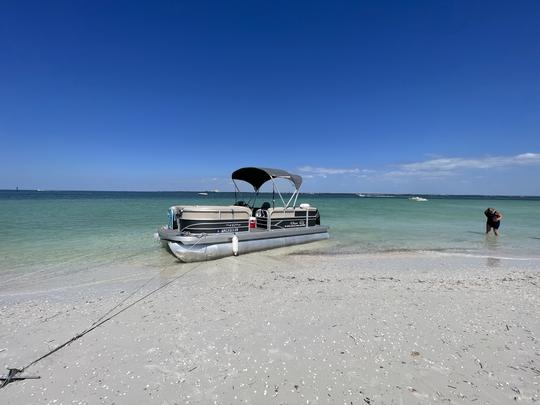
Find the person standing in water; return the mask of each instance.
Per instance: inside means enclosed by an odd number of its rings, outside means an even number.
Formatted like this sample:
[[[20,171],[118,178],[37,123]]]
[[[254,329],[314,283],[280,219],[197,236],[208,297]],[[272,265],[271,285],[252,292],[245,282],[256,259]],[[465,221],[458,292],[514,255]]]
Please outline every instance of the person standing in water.
[[[503,217],[502,214],[495,209],[493,208],[487,208],[484,212],[487,218],[486,229],[486,234],[487,234],[493,229],[494,234],[497,236],[499,235],[498,230],[500,225],[500,221],[501,221]]]

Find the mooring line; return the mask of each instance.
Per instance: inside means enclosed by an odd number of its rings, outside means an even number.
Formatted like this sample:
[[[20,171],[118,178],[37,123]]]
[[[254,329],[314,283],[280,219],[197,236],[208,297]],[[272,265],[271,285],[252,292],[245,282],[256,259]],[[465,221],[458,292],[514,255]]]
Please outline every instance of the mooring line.
[[[141,297],[125,307],[115,312],[113,311],[123,304],[131,297],[139,291],[150,282],[161,274],[164,270],[159,273],[148,280],[134,291],[95,321],[86,329],[74,336],[70,339],[28,364],[22,368],[8,368],[9,372],[0,386],[2,388],[14,381],[25,379],[25,377],[17,375],[22,373],[28,368],[65,347],[122,313],[136,304],[188,274],[192,272],[202,265],[204,263],[199,263],[189,270],[177,276]],[[40,378],[34,376],[26,378]],[[112,313],[109,317],[108,315]]]
[[[155,279],[160,276],[163,271],[166,269],[162,269],[159,273],[154,276],[141,285],[117,304],[113,307],[110,309],[99,318],[93,322],[90,326],[91,327],[98,323],[108,315],[114,311],[114,310],[123,305],[126,301],[137,293],[147,285]],[[188,273],[186,272],[187,273],[182,273],[182,275]],[[191,271],[194,269],[190,270]]]

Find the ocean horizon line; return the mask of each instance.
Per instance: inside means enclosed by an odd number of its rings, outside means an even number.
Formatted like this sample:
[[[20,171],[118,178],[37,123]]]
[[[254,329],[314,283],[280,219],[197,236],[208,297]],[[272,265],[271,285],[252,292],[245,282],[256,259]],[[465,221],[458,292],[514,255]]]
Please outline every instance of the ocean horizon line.
[[[395,197],[424,196],[438,197],[485,198],[540,198],[540,195],[516,194],[468,194],[434,193],[417,193],[413,192],[405,193],[377,192],[331,192],[321,191],[317,192],[303,191],[302,194],[315,195],[355,196],[362,198],[391,196]],[[142,194],[161,193],[194,193],[223,194],[232,194],[236,191],[220,191],[204,189],[196,190],[106,190],[84,189],[14,189],[0,189],[1,193],[7,192],[14,193],[20,192],[43,193],[41,192],[50,193],[138,193]],[[267,194],[271,192],[261,192],[261,194]],[[287,192],[283,194],[291,194]]]

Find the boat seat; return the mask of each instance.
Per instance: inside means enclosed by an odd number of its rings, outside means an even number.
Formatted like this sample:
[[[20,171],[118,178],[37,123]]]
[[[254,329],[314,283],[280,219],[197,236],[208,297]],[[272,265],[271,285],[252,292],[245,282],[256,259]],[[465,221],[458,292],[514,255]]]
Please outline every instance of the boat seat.
[[[295,217],[295,212],[294,208],[290,207],[286,209],[283,207],[276,207],[274,208],[270,208],[267,210],[268,214],[268,216],[272,218],[272,219],[281,218],[288,218]]]
[[[296,217],[296,212],[301,212],[304,217],[307,211],[309,216],[315,215],[317,209],[314,207],[302,208],[298,207],[292,208],[294,207],[289,207],[285,209],[284,207],[276,207],[268,209],[268,214],[272,219],[283,218],[287,218]]]
[[[268,217],[268,210],[270,207],[271,206],[269,202],[264,202],[261,206],[261,208],[256,211],[255,216],[258,217]]]
[[[242,220],[247,221],[251,215],[251,209],[247,207],[233,206],[175,206],[174,208],[177,213],[182,213],[182,219],[199,220],[225,219]]]

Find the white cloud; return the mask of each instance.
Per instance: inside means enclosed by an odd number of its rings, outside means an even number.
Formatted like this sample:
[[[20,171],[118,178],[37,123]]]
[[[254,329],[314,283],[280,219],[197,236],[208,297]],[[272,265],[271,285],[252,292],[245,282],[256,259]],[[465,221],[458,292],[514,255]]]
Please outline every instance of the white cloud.
[[[312,175],[316,175],[323,176],[341,174],[357,174],[361,173],[361,170],[357,168],[348,169],[338,168],[326,168],[318,167],[304,166],[297,169],[304,173],[308,173]]]
[[[487,169],[517,166],[532,165],[540,165],[540,154],[536,153],[526,153],[513,156],[499,156],[475,158],[438,158],[425,161],[398,165],[399,170],[392,174],[413,175],[418,174],[422,175],[429,174],[443,176],[451,175],[462,170],[475,169]]]
[[[387,184],[391,187],[419,184],[451,184],[450,179],[459,183],[460,176],[467,175],[467,181],[476,184],[491,169],[509,169],[517,167],[540,166],[540,153],[528,153],[506,156],[491,156],[467,158],[463,157],[446,157],[439,155],[430,155],[426,160],[402,164],[396,164],[380,169],[338,168],[304,166],[297,169],[306,178],[329,178],[335,175],[347,176],[351,181],[349,185],[367,186],[366,184],[376,185],[380,187]]]

